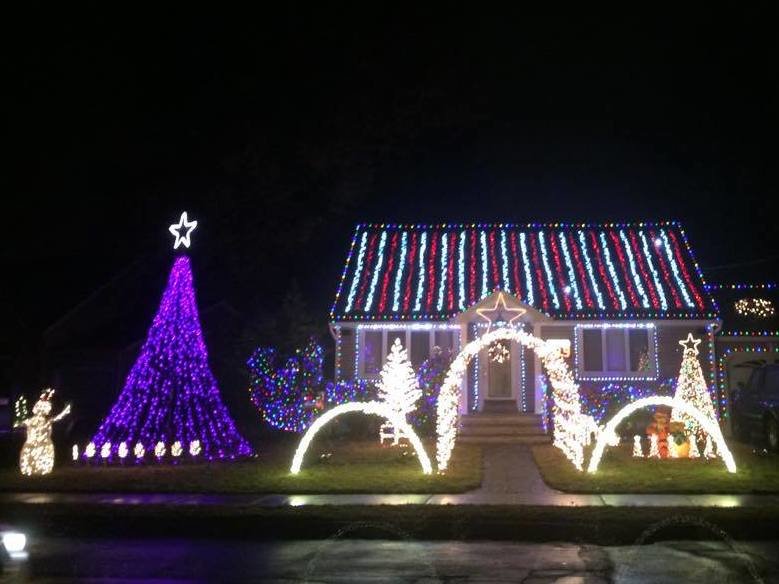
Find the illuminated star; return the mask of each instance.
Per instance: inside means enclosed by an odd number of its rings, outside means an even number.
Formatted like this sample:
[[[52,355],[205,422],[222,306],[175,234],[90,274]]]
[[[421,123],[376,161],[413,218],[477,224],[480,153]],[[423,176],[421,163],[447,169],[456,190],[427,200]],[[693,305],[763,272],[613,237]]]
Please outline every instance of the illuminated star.
[[[174,249],[178,249],[180,245],[184,244],[184,247],[189,248],[192,240],[190,238],[192,233],[197,226],[197,221],[187,221],[187,211],[181,213],[179,223],[170,225],[169,230],[171,234],[175,237]],[[182,230],[186,230],[182,236],[181,232]]]
[[[679,341],[679,344],[684,347],[685,351],[690,350],[694,351],[695,355],[699,354],[698,346],[702,341],[699,339],[694,339],[691,333],[688,333],[687,339]]]
[[[489,324],[487,333],[491,328],[493,322],[497,321],[500,316],[503,312],[514,313],[516,314],[508,321],[508,325],[511,325],[527,311],[522,308],[508,308],[506,304],[503,292],[499,292],[494,308],[482,308],[476,309],[477,314],[482,318],[484,318]],[[488,313],[492,313],[492,317],[487,315]]]

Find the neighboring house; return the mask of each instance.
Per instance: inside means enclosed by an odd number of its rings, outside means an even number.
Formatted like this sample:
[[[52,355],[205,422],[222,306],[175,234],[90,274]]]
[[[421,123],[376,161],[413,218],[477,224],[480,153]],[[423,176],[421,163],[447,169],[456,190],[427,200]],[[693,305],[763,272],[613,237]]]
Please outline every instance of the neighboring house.
[[[753,368],[769,363],[779,363],[779,291],[775,283],[765,284],[718,284],[707,285],[707,289],[713,294],[721,311],[723,325],[716,337],[717,369],[718,375],[717,393],[721,402],[725,403],[730,400],[731,393],[741,385],[746,383]]]
[[[490,320],[510,322],[543,339],[555,339],[570,356],[569,360],[582,393],[622,392],[626,400],[639,389],[670,394],[681,365],[682,348],[678,343],[690,333],[701,339],[700,356],[706,377],[715,385],[714,336],[720,324],[717,306],[709,294],[682,226],[676,222],[649,223],[565,224],[459,224],[413,225],[363,224],[356,228],[330,316],[330,327],[336,342],[336,378],[376,379],[394,338],[401,338],[416,368],[427,358],[435,345],[455,352],[486,331]],[[460,413],[501,412],[545,413],[546,381],[539,361],[531,351],[514,345],[485,349],[471,365],[461,392]]]

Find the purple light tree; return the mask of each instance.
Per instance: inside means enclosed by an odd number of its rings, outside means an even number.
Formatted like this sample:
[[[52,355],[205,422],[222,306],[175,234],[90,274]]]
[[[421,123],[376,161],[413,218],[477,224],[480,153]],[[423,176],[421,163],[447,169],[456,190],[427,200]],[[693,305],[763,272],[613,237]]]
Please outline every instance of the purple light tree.
[[[91,441],[103,460],[118,462],[131,451],[137,460],[150,460],[157,444],[163,443],[168,454],[175,457],[184,453],[208,459],[231,459],[252,455],[251,447],[239,433],[223,402],[215,379],[209,367],[206,347],[203,337],[195,297],[190,261],[186,255],[180,255],[174,262],[164,294],[139,356],[126,379],[124,387],[113,407]],[[177,242],[189,247],[189,236],[197,222],[187,223],[185,214],[180,223],[189,229],[183,238],[171,227]]]

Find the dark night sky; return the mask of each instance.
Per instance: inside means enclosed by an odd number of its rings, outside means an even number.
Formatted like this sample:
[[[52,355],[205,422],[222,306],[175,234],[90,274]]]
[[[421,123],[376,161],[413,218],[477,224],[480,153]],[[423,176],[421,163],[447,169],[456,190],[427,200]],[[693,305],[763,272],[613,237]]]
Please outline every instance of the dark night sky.
[[[5,55],[8,105],[4,111],[10,149],[0,257],[5,282],[0,300],[30,327],[44,327],[134,260],[154,265],[158,275],[150,285],[149,304],[153,311],[171,255],[167,227],[185,207],[200,223],[192,250],[202,303],[225,297],[239,307],[270,306],[294,278],[324,324],[355,221],[576,221],[682,219],[710,281],[777,279],[777,106],[775,13],[614,14],[550,15],[446,13],[404,14],[389,8],[362,14],[312,13],[301,5],[281,12],[225,21],[208,14],[162,21],[164,17],[100,15],[19,19]]]

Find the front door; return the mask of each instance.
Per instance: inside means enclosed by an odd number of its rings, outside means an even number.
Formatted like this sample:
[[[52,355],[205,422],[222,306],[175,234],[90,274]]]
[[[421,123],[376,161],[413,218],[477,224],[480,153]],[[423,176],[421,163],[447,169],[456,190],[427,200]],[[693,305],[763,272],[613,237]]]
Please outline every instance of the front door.
[[[499,343],[494,344],[488,352],[488,384],[487,399],[513,399],[510,348],[509,343]]]

